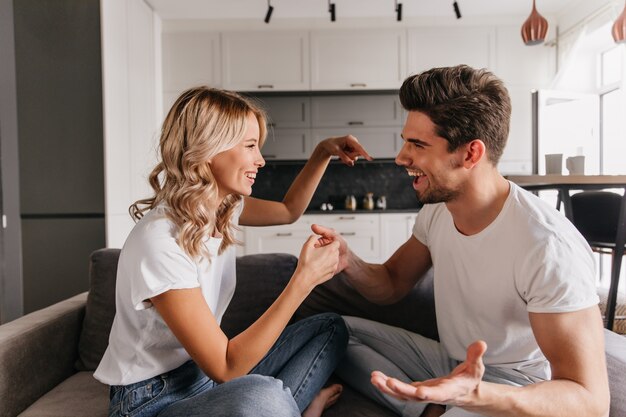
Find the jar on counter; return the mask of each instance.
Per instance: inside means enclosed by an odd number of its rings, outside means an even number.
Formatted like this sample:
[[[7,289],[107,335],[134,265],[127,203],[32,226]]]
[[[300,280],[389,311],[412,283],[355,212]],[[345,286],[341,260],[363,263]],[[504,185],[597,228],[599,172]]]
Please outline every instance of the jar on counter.
[[[369,192],[367,193],[366,193],[364,198],[363,201],[363,209],[368,210],[373,210],[374,208],[374,204],[373,193]]]
[[[379,209],[384,210],[388,207],[387,206],[386,196],[382,195],[383,196],[379,196],[376,201],[376,208]]]
[[[356,199],[354,195],[347,195],[345,201],[345,209],[348,210],[352,210],[352,211],[356,210]]]

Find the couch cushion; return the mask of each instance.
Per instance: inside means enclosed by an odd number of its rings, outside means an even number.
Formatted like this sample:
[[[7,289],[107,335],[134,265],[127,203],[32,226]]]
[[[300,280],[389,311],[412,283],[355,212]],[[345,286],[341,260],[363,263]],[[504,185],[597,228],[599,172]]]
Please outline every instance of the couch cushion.
[[[109,387],[103,384],[94,379],[92,372],[79,372],[64,381],[46,394],[34,403],[22,413],[18,417],[106,417],[108,408],[109,398]]]
[[[316,288],[303,303],[295,314],[297,320],[320,312],[331,311],[343,315],[356,316],[403,328],[430,338],[437,340],[438,336],[436,322],[433,287],[433,275],[431,269],[402,300],[390,305],[379,305],[368,301],[351,286],[344,274],[340,274]]]
[[[109,335],[115,313],[115,286],[117,266],[120,249],[100,249],[92,253],[90,257],[90,288],[86,305],[85,316],[78,346],[79,357],[75,365],[79,371],[95,371],[108,345]]]
[[[222,319],[221,326],[226,335],[232,337],[243,331],[265,312],[280,294],[289,281],[295,269],[297,262],[297,258],[288,254],[255,254],[237,258],[237,283],[235,293]]]
[[[607,330],[605,330],[605,348],[610,389],[611,394],[610,417],[621,417],[626,416],[626,393],[624,387],[626,387],[626,337]]]

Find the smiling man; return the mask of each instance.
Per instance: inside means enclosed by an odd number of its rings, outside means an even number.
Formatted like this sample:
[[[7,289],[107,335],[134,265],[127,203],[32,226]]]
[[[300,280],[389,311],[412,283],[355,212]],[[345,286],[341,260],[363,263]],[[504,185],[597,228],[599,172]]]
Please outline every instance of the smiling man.
[[[333,230],[314,225],[314,230],[328,241],[340,240],[340,266],[354,287],[369,300],[382,304],[392,303],[404,297],[429,268],[434,267],[435,304],[440,342],[401,329],[353,317],[345,318],[351,333],[348,351],[338,373],[350,384],[402,416],[567,416],[602,417],[608,415],[609,399],[602,324],[594,283],[595,271],[592,254],[585,240],[565,217],[533,195],[506,180],[496,169],[508,136],[511,108],[509,95],[501,80],[486,70],[459,67],[437,68],[409,77],[400,88],[400,100],[409,113],[402,133],[404,144],[395,161],[406,169],[419,200],[425,204],[417,216],[412,237],[382,265],[363,262]]]

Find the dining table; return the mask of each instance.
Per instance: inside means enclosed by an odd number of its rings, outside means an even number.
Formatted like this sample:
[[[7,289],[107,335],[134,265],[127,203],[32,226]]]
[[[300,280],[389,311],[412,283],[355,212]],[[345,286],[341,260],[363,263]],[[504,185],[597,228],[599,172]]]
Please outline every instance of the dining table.
[[[564,215],[573,223],[573,213],[571,199],[571,191],[584,190],[622,190],[622,196],[616,233],[611,270],[611,280],[608,294],[605,324],[608,329],[612,329],[614,324],[621,266],[626,242],[626,175],[555,175],[510,175],[505,177],[510,181],[529,191],[554,190],[558,191],[557,210],[563,203]]]

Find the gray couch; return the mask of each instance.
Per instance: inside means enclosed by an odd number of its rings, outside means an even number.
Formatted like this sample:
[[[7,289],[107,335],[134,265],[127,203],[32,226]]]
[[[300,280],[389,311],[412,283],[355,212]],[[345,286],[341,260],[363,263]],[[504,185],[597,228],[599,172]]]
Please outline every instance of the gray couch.
[[[108,388],[93,379],[92,373],[106,348],[109,330],[114,314],[114,295],[115,277],[119,249],[102,249],[93,253],[90,260],[90,291],[0,326],[0,417],[13,416],[60,417],[84,416],[94,417],[107,416]],[[294,321],[324,310],[364,317],[407,328],[433,338],[437,338],[432,293],[432,277],[426,277],[402,302],[389,306],[376,306],[366,301],[347,285],[344,278],[340,274],[335,279],[316,289],[294,315]],[[227,334],[233,335],[245,328],[268,307],[289,279],[297,261],[293,256],[281,254],[245,256],[237,259],[237,290],[223,321],[223,328]],[[606,330],[607,356],[612,398],[610,417],[626,417],[626,338]],[[324,413],[325,417],[342,416],[394,416],[389,412],[347,387],[339,402]]]

